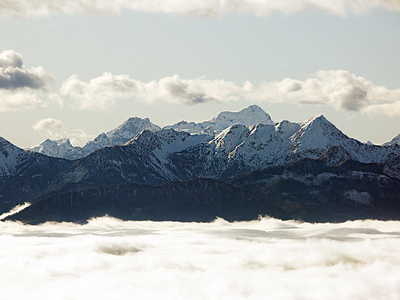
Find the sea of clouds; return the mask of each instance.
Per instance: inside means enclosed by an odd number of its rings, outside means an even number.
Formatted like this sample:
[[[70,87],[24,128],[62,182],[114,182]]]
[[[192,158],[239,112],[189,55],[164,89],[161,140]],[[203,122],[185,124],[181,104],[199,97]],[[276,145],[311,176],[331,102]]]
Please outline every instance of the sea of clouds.
[[[9,299],[169,299],[342,299],[400,299],[400,222],[356,221],[337,224],[314,224],[265,218],[256,221],[231,223],[218,219],[211,223],[195,223],[135,221],[127,222],[105,217],[91,220],[88,224],[56,223],[30,226],[15,222],[0,222],[0,299]]]

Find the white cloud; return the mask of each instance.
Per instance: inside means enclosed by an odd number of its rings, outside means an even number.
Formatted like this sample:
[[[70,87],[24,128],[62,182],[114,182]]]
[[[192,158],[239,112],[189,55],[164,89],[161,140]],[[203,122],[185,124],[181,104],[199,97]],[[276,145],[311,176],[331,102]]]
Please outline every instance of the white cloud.
[[[57,120],[52,118],[47,118],[45,119],[39,120],[34,126],[33,124],[33,129],[34,131],[53,130],[60,130],[64,128],[63,122],[61,120]]]
[[[105,73],[100,77],[93,79],[88,83],[81,81],[77,75],[73,75],[63,83],[60,91],[64,95],[70,95],[75,101],[75,106],[80,109],[91,109],[110,110],[117,99],[126,98],[132,96],[137,90],[137,81],[131,79],[126,75],[119,75],[115,76],[110,73]]]
[[[0,112],[29,109],[40,108],[46,107],[46,102],[40,99],[36,93],[26,92],[22,92],[12,93],[5,91],[0,91]]]
[[[107,15],[119,13],[123,11],[133,11],[157,13],[179,14],[194,15],[212,18],[219,17],[224,14],[231,14],[250,13],[260,17],[266,16],[275,11],[279,11],[289,15],[297,13],[309,8],[317,9],[329,14],[344,16],[351,14],[361,15],[369,13],[373,8],[378,8],[396,11],[400,11],[400,3],[396,0],[282,0],[278,1],[274,0],[205,0],[201,1],[195,0],[88,0],[13,0],[13,1],[0,1],[0,15],[8,16],[29,17],[46,16],[59,13],[74,14]]]
[[[175,103],[194,104],[208,102],[225,102],[243,99],[253,102],[268,102],[293,103],[315,105],[329,105],[338,110],[356,111],[365,110],[368,106],[387,101],[391,102],[400,100],[400,89],[390,90],[384,87],[375,85],[366,79],[342,70],[322,70],[304,81],[286,78],[278,82],[263,82],[257,86],[249,82],[244,82],[242,86],[230,81],[218,80],[210,80],[203,77],[192,79],[183,79],[177,75],[146,83],[132,79],[125,75],[113,75],[109,73],[105,73],[101,76],[86,82],[81,81],[77,75],[73,75],[62,84],[61,93],[70,96],[74,101],[74,106],[80,109],[89,109],[110,110],[118,99],[135,98],[148,103],[156,101],[164,101]]]
[[[400,101],[396,101],[392,103],[391,103],[378,104],[370,105],[364,108],[363,111],[364,112],[371,115],[385,115],[391,117],[399,117],[400,115]]]
[[[21,54],[17,53],[12,50],[6,50],[1,53],[0,54],[0,68],[12,67],[17,68],[22,68],[23,65],[22,56]]]
[[[400,257],[399,222],[358,221],[335,224],[313,224],[271,219],[262,219],[258,221],[230,223],[220,219],[212,223],[148,222],[124,222],[108,218],[98,218],[84,225],[66,223],[35,226],[25,226],[20,223],[0,222],[0,237],[2,245],[0,249],[0,288],[3,298],[8,299],[171,299],[317,299],[329,300],[400,299]]]
[[[60,120],[55,119],[51,118],[46,118],[40,120],[32,126],[33,130],[40,133],[44,138],[48,138],[52,140],[58,140],[64,138],[68,138],[73,145],[80,145],[87,142],[87,141],[94,136],[88,134],[81,129],[70,129]]]

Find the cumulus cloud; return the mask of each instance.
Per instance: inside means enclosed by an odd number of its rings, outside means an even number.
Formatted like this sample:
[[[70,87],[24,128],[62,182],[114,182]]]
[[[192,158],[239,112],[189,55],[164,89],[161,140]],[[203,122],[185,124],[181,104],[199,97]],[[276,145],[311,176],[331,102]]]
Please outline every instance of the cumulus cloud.
[[[279,0],[281,1],[269,0],[260,1],[254,0],[205,0],[203,1],[191,0],[104,0],[100,1],[96,0],[14,0],[0,2],[0,14],[7,16],[17,16],[21,17],[44,16],[61,13],[72,14],[106,15],[115,14],[125,11],[194,15],[203,17],[214,18],[219,17],[224,14],[231,14],[250,13],[260,17],[266,16],[275,11],[279,11],[288,14],[294,14],[309,8],[317,9],[329,14],[344,16],[351,14],[363,15],[371,11],[371,9],[378,8],[396,11],[400,11],[400,3],[396,0],[321,0]]]
[[[126,98],[131,97],[138,89],[138,82],[129,78],[127,75],[119,75],[115,76],[110,73],[105,73],[100,77],[94,78],[87,83],[80,80],[78,75],[73,75],[63,83],[60,92],[64,95],[70,95],[75,101],[75,106],[81,109],[92,109],[109,110],[114,104],[117,99]]]
[[[400,267],[399,240],[399,222],[359,221],[336,224],[311,224],[265,218],[257,221],[230,223],[220,219],[210,223],[144,222],[125,222],[108,218],[98,218],[85,225],[65,223],[28,226],[12,222],[0,222],[0,237],[2,245],[0,249],[0,287],[3,297],[7,299],[150,299],[339,299],[347,300],[376,299],[400,299],[398,271]]]
[[[34,125],[33,124],[33,129],[34,131],[51,130],[60,130],[64,128],[63,122],[60,120],[58,120],[50,118],[46,118],[39,121]]]
[[[44,107],[47,105],[45,101],[41,100],[36,93],[24,92],[11,93],[6,91],[0,91],[0,112],[29,109],[40,108]]]
[[[329,105],[338,110],[358,111],[375,103],[386,101],[395,101],[400,99],[400,89],[390,90],[382,86],[376,86],[370,81],[364,78],[355,76],[355,75],[343,70],[323,70],[318,72],[312,77],[302,81],[287,78],[279,82],[265,82],[261,84],[257,92],[253,95],[255,99],[268,101],[285,102],[289,102],[303,104],[310,104]]]
[[[110,110],[118,99],[135,98],[151,104],[155,101],[165,101],[173,103],[195,104],[209,102],[213,103],[233,101],[243,99],[253,102],[269,102],[292,103],[315,105],[329,105],[338,110],[356,111],[365,110],[372,105],[386,101],[392,102],[400,99],[400,89],[390,90],[382,86],[377,86],[367,79],[360,77],[343,70],[323,70],[316,73],[311,77],[303,81],[288,78],[275,82],[262,82],[257,86],[249,82],[245,82],[241,85],[229,81],[219,80],[210,80],[204,77],[193,79],[184,79],[177,75],[163,78],[158,81],[152,81],[147,83],[132,79],[125,75],[114,75],[107,73],[88,82],[81,81],[77,75],[73,75],[62,84],[61,93],[70,96],[74,101],[74,107],[81,109],[89,109]]]
[[[55,79],[53,75],[45,70],[41,67],[36,67],[28,69],[24,68],[23,64],[22,55],[11,50],[7,50],[0,53],[0,112],[15,110],[39,108],[47,106],[48,102],[52,102],[55,100],[46,101],[42,99],[38,95],[39,92],[43,91],[53,84]]]
[[[66,125],[60,120],[55,119],[51,118],[46,118],[40,120],[32,126],[33,130],[40,133],[44,138],[48,138],[52,140],[58,140],[64,138],[68,138],[73,145],[80,145],[84,143],[88,140],[94,136],[88,134],[81,129],[69,129],[67,125]]]

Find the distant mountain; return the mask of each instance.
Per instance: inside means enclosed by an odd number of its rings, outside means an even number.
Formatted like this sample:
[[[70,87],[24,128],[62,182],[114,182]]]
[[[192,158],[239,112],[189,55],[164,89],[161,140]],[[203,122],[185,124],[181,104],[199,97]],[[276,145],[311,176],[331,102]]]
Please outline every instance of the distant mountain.
[[[86,196],[91,197],[103,189],[121,196],[117,190],[109,187],[130,183],[159,186],[168,183],[180,193],[197,192],[187,185],[183,188],[177,183],[170,182],[199,180],[203,184],[195,185],[200,191],[204,182],[198,178],[206,178],[233,184],[240,189],[250,189],[283,209],[288,216],[313,221],[340,220],[369,217],[400,219],[397,208],[399,196],[400,146],[396,143],[386,146],[362,143],[345,135],[321,114],[299,123],[284,121],[274,124],[266,113],[255,105],[236,113],[223,112],[212,120],[188,126],[183,122],[177,130],[170,128],[161,129],[147,119],[131,118],[116,129],[101,135],[84,147],[75,150],[68,140],[45,141],[39,150],[50,155],[62,155],[71,159],[74,154],[82,158],[74,160],[59,159],[19,148],[0,138],[0,213],[26,200],[35,203],[45,199],[66,199],[61,194],[65,193],[82,204],[78,191],[92,191]],[[147,187],[147,194],[159,197],[150,190],[171,195],[172,191]],[[176,216],[174,207],[170,216]],[[219,195],[215,190],[212,197]],[[257,178],[253,174],[263,174]],[[157,216],[149,212],[148,216]]]
[[[40,195],[46,190],[56,174],[63,170],[67,169],[72,165],[72,161],[50,157],[45,155],[25,150],[17,147],[6,140],[0,137],[0,211],[3,212],[19,204],[32,199]]]
[[[108,147],[116,145],[121,145],[127,142],[144,130],[148,130],[155,131],[160,130],[160,127],[150,122],[148,118],[143,119],[134,117],[136,118],[130,118],[118,127],[106,133],[103,133],[96,137],[93,141],[89,141],[84,147],[73,147],[68,139],[64,139],[53,141],[48,139],[37,146],[29,149],[29,150],[51,156],[73,160],[79,159],[103,147]]]
[[[68,159],[73,160],[84,156],[84,150],[80,147],[73,147],[69,139],[64,138],[59,140],[53,140],[47,139],[40,144],[34,147],[29,149],[29,150],[50,156],[55,157]]]
[[[214,135],[212,134],[218,133],[231,126],[237,124],[248,126],[259,124],[266,124],[273,125],[275,124],[267,113],[257,105],[252,105],[238,112],[227,112],[229,111],[222,112],[211,120],[198,123],[182,121],[173,125],[166,126],[162,129],[173,129],[177,131],[183,131],[194,134],[194,133],[198,134],[201,133]]]
[[[88,142],[84,147],[73,147],[68,139],[64,139],[53,141],[48,139],[29,150],[55,157],[63,158],[73,160],[79,159],[101,148],[125,144],[126,143],[144,130],[157,131],[162,128],[150,122],[148,118],[143,119],[139,118],[130,118],[118,127],[106,133],[102,133],[93,140]],[[266,112],[256,105],[253,105],[238,112],[222,112],[211,120],[200,123],[182,121],[174,125],[164,127],[163,129],[173,129],[177,131],[184,131],[189,133],[215,135],[230,126],[236,124],[241,124],[246,126],[255,125],[260,123],[265,124],[274,124],[270,117]]]
[[[331,164],[336,164],[345,159],[350,159],[366,163],[383,163],[396,170],[400,170],[400,146],[396,145],[385,147],[364,144],[348,137],[322,116],[318,116],[301,123],[294,123],[283,121],[275,125],[258,124],[254,126],[234,125],[224,130],[215,136],[196,134],[192,135],[186,132],[178,132],[172,129],[165,129],[154,132],[146,130],[141,133],[124,145],[101,149],[94,152],[77,162],[69,169],[57,175],[50,187],[50,191],[67,190],[85,187],[89,184],[93,186],[101,186],[129,182],[153,184],[160,184],[174,180],[187,180],[201,177],[228,181],[238,174],[268,167],[283,165],[304,158],[318,159],[328,148],[336,146],[336,154],[328,160]]]

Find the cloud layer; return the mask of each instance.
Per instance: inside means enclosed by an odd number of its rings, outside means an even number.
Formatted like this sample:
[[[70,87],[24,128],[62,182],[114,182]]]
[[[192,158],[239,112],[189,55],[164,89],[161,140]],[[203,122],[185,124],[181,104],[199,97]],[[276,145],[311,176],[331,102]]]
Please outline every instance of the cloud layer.
[[[254,0],[205,0],[203,1],[191,0],[104,0],[100,1],[96,0],[13,0],[13,1],[0,1],[0,15],[24,17],[41,16],[46,16],[59,13],[74,14],[106,15],[119,13],[123,11],[133,11],[157,13],[179,14],[192,15],[211,18],[215,18],[225,14],[250,13],[260,17],[266,16],[275,11],[279,11],[288,14],[294,14],[309,8],[320,10],[326,13],[342,16],[346,16],[350,14],[355,14],[359,15],[366,14],[375,8],[379,8],[396,11],[400,11],[400,3],[396,0],[294,0],[279,0],[281,1],[269,0],[260,1]]]
[[[40,99],[37,92],[44,91],[54,83],[55,79],[53,75],[45,70],[41,67],[36,67],[28,69],[25,69],[23,65],[22,55],[11,50],[7,50],[0,53],[0,112],[12,110],[29,109],[43,107],[47,105],[46,101]]]
[[[249,222],[230,223],[220,220],[210,223],[148,222],[124,222],[107,218],[94,219],[84,226],[65,223],[36,226],[25,226],[19,223],[0,222],[0,238],[2,245],[0,249],[0,288],[4,299],[219,299],[313,299],[331,300],[400,299],[400,257],[399,222],[359,221],[336,224],[313,224],[267,219]]]
[[[390,90],[382,86],[377,86],[367,79],[360,77],[343,70],[323,70],[316,73],[311,77],[303,81],[287,78],[281,81],[271,82],[263,82],[257,86],[249,82],[245,82],[241,85],[229,81],[219,80],[210,80],[203,77],[192,79],[183,79],[177,75],[146,83],[132,79],[127,75],[114,75],[107,73],[88,82],[81,81],[77,75],[73,75],[62,84],[61,93],[70,96],[74,101],[74,107],[81,109],[87,109],[110,110],[118,99],[133,98],[149,103],[156,101],[165,101],[173,103],[194,104],[208,102],[224,102],[235,101],[239,99],[258,102],[293,103],[301,104],[328,105],[338,110],[357,111],[362,110],[369,113],[372,107],[379,105],[381,111],[385,109],[385,103],[394,103],[400,100],[400,89]]]

